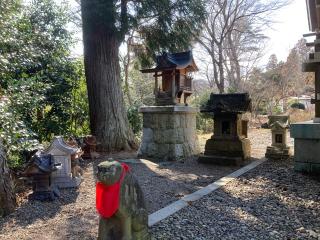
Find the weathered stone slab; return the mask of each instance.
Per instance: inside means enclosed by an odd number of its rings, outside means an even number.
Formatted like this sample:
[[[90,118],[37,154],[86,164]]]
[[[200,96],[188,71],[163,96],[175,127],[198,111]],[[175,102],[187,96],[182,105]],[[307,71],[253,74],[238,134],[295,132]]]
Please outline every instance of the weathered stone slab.
[[[251,145],[249,139],[245,138],[242,139],[238,138],[232,138],[228,139],[222,138],[212,138],[207,140],[205,148],[205,153],[198,158],[198,163],[209,163],[219,165],[239,165],[246,159],[250,158],[251,150]]]
[[[230,166],[241,165],[241,164],[243,161],[244,160],[240,157],[229,157],[218,155],[203,155],[203,154],[199,156],[198,161],[200,163],[205,163],[218,165],[225,166]]]
[[[314,139],[295,139],[295,146],[294,144],[295,152],[295,159],[297,162],[301,162],[314,163],[320,164],[320,135],[318,140]]]
[[[315,123],[312,121],[307,121],[309,122],[298,123],[292,124],[290,128],[290,134],[292,138],[299,139],[320,139],[320,123]]]
[[[176,112],[181,113],[193,114],[198,112],[199,110],[196,108],[191,107],[187,106],[144,106],[139,109],[140,114],[141,113],[178,113]]]

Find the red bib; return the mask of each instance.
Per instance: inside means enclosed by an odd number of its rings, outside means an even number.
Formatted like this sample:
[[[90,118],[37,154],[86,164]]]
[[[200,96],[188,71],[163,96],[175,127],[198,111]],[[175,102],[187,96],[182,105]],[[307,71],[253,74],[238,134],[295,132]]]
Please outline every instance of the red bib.
[[[115,214],[119,207],[119,203],[120,193],[121,184],[126,174],[130,169],[128,165],[121,163],[122,167],[122,173],[120,178],[118,182],[111,186],[107,186],[101,182],[97,182],[96,187],[96,208],[98,213],[104,218],[109,218],[113,216]]]

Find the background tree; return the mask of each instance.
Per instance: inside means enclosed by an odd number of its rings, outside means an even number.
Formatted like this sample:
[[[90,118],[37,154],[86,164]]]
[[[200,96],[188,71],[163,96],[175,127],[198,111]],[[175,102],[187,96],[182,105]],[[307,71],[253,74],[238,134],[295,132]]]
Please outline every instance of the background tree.
[[[125,110],[121,84],[119,60],[119,46],[124,40],[126,35],[132,29],[136,29],[141,35],[145,47],[145,51],[140,53],[141,59],[148,60],[150,55],[166,50],[186,50],[188,47],[194,33],[198,30],[203,18],[203,6],[201,1],[191,0],[184,1],[180,0],[176,1],[165,0],[137,1],[126,1],[81,0],[85,69],[89,97],[90,121],[90,127],[92,132],[102,144],[103,150],[109,151],[114,150],[131,149],[136,146],[133,134],[129,126]]]
[[[288,1],[280,0],[265,1],[247,0],[215,0],[205,2],[208,10],[208,15],[201,35],[198,39],[199,44],[203,50],[204,54],[210,56],[208,72],[206,75],[211,76],[212,80],[209,82],[214,82],[220,93],[226,92],[227,83],[230,91],[242,91],[243,76],[248,76],[248,71],[251,70],[261,56],[261,52],[266,36],[263,35],[263,30],[269,25],[271,21],[270,17],[271,13],[286,5]]]

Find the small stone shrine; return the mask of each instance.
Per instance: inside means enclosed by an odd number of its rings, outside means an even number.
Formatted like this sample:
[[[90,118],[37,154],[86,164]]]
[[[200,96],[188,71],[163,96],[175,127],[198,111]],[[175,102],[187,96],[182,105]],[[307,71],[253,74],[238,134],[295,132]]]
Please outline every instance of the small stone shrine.
[[[287,144],[287,134],[289,126],[289,116],[284,116],[286,115],[280,116],[281,115],[277,116],[269,116],[269,121],[268,125],[269,125],[271,129],[272,139],[272,145],[267,147],[267,151],[266,152],[265,157],[269,159],[287,159],[291,156],[290,148]]]
[[[312,99],[311,103],[315,104],[315,116],[314,121],[292,124],[290,130],[291,135],[294,139],[294,169],[297,171],[320,175],[320,99],[320,10],[320,4],[318,0],[306,0],[307,5],[309,25],[309,29],[312,33],[305,34],[304,37],[316,37],[315,41],[307,44],[310,47],[314,47],[314,52],[309,54],[309,59],[303,64],[302,68],[303,72],[315,72],[315,99]]]
[[[108,161],[98,164],[97,180],[98,178],[96,199],[97,205],[97,210],[100,215],[98,238],[100,240],[111,240],[115,239],[132,240],[149,240],[150,236],[148,232],[148,216],[145,205],[143,193],[135,177],[131,173],[127,166],[115,161]],[[120,189],[117,190],[116,184],[120,184]]]
[[[200,151],[196,134],[196,116],[198,109],[187,106],[187,99],[192,93],[192,80],[190,73],[198,70],[194,61],[191,50],[187,52],[177,53],[172,54],[166,53],[157,57],[157,66],[152,69],[141,70],[144,73],[155,73],[155,90],[154,88],[156,106],[145,106],[140,108],[139,112],[143,114],[143,135],[141,144],[138,152],[138,156],[156,161],[174,161],[187,158],[198,154]],[[158,82],[158,77],[162,77],[161,83]]]
[[[201,108],[201,112],[213,115],[214,121],[214,133],[211,138],[206,142],[204,154],[200,155],[197,162],[204,163],[210,163],[220,165],[239,165],[246,159],[250,158],[251,150],[250,142],[248,138],[248,121],[243,118],[243,113],[251,110],[251,100],[247,93],[237,93],[233,94],[212,94],[206,105]]]
[[[51,178],[52,173],[58,170],[59,163],[54,163],[54,160],[51,154],[40,154],[39,152],[33,156],[26,166],[24,171],[21,174],[22,177],[26,177],[32,179],[33,193],[28,198],[32,200],[45,201],[53,201],[56,197],[54,191],[54,189],[52,185]]]
[[[72,176],[72,171],[75,166],[71,161],[77,161],[81,154],[81,149],[77,147],[69,146],[71,145],[66,144],[62,137],[55,137],[53,141],[49,147],[45,152],[47,154],[51,154],[53,157],[55,163],[61,163],[62,165],[60,169],[52,174],[53,184],[60,188],[67,188],[78,187],[81,182],[81,178],[77,176]]]

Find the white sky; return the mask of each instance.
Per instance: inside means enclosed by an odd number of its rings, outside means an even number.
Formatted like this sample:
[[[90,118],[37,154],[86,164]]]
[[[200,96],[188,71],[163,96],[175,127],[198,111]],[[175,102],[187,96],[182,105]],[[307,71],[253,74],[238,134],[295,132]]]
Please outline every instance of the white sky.
[[[288,6],[278,11],[278,12],[274,17],[275,24],[273,24],[272,29],[268,30],[266,34],[270,39],[267,45],[266,53],[262,63],[266,63],[268,59],[271,54],[276,54],[279,60],[285,61],[289,53],[290,49],[294,47],[298,40],[302,38],[304,33],[308,33],[309,30],[308,25],[307,13],[305,0],[293,0],[293,2]]]
[[[294,47],[294,46],[304,33],[306,33],[309,31],[308,24],[305,0],[293,0],[291,4],[283,8],[274,14],[274,24],[272,25],[272,29],[268,29],[265,34],[271,39],[268,42],[264,57],[263,58],[260,63],[262,65],[266,64],[270,55],[272,54],[276,54],[279,60],[285,61],[289,53],[290,49]],[[79,43],[73,50],[74,55],[82,55],[83,50],[82,43]],[[69,0],[71,3],[75,0]]]

